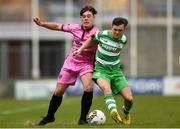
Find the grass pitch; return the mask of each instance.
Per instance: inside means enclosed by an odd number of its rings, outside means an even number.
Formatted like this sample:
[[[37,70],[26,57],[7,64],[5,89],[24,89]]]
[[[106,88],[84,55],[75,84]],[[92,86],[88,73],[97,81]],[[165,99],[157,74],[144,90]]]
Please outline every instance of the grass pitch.
[[[105,124],[97,126],[87,125],[76,125],[79,118],[80,110],[80,105],[81,97],[77,96],[66,96],[63,101],[61,106],[56,114],[56,121],[52,123],[48,124],[44,126],[35,126],[34,123],[39,120],[46,114],[48,107],[49,103],[49,99],[37,100],[24,100],[4,99],[0,99],[0,128],[25,128],[29,127],[36,128],[90,128],[180,128],[180,96],[134,96],[134,105],[131,114],[133,121],[132,125],[118,125],[110,118],[109,113],[106,107],[102,96],[94,96],[93,103],[91,110],[98,109],[102,110],[106,115],[107,120]],[[119,112],[121,112],[121,108],[123,104],[123,100],[120,96],[115,97],[117,104]]]

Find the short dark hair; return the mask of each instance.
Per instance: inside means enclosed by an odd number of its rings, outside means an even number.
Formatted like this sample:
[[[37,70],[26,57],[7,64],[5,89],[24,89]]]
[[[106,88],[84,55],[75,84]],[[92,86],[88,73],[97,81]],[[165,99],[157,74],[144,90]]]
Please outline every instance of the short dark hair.
[[[89,5],[88,5],[84,7],[83,7],[80,12],[80,16],[82,16],[84,12],[88,11],[92,12],[93,15],[97,14],[97,12],[95,8]]]
[[[117,17],[113,19],[112,24],[113,25],[118,25],[116,26],[123,24],[124,24],[124,27],[126,27],[128,23],[127,19],[121,17]]]

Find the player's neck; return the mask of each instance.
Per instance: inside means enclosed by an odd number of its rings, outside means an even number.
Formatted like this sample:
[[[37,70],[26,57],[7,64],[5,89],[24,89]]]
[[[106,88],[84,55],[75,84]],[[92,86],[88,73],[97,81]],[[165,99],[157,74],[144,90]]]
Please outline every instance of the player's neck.
[[[81,28],[85,31],[90,31],[94,26],[93,25],[89,27],[85,26],[81,26]]]

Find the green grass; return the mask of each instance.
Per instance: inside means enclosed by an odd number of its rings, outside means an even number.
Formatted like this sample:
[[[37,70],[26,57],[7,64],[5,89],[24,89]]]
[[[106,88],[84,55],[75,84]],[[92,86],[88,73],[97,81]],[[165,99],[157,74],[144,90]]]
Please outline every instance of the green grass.
[[[103,125],[97,126],[85,125],[86,126],[78,125],[77,124],[80,112],[80,102],[81,98],[77,96],[70,97],[65,97],[63,102],[56,114],[56,122],[42,126],[44,128],[120,128],[160,128],[180,128],[180,96],[134,96],[134,106],[132,110],[131,114],[133,118],[133,122],[131,126],[125,125],[117,125],[110,117],[103,100],[103,96],[94,96],[93,103],[91,110],[95,109],[99,109],[103,111],[106,115],[107,119],[106,123]],[[23,100],[19,101],[12,99],[0,99],[0,128],[22,128],[31,127],[30,123],[34,123],[39,120],[42,116],[46,114],[49,102],[49,99],[43,100]],[[121,111],[121,109],[123,102],[119,96],[114,99],[116,99],[119,111]],[[36,126],[32,126],[32,127],[40,128]]]

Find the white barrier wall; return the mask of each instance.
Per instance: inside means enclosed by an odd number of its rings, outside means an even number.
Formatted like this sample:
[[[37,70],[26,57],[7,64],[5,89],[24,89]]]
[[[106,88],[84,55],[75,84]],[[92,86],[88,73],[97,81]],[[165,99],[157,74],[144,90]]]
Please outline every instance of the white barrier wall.
[[[157,78],[151,78],[145,77],[147,78],[128,78],[128,81],[134,95],[144,94],[145,95],[149,94],[152,95],[180,95],[180,77],[167,77],[161,78],[163,77]],[[43,98],[48,97],[52,95],[56,86],[56,80],[28,80],[24,81],[17,81],[15,84],[15,98],[18,99],[26,99],[39,98]],[[83,92],[83,86],[80,80],[78,79],[76,82],[75,86],[70,86],[67,90],[65,94],[68,95],[81,95]],[[102,93],[98,86],[94,84],[94,93],[95,95],[99,94],[101,95]]]
[[[14,90],[15,98],[18,99],[31,99],[42,98],[46,98],[52,95],[54,91],[56,86],[56,81],[58,80],[53,80],[54,79],[50,80],[19,80],[15,82],[15,92]],[[83,92],[83,86],[80,80],[78,78],[74,86],[71,86],[66,90],[65,95],[81,95]],[[101,91],[97,85],[94,85],[94,94],[102,94]]]
[[[164,92],[163,90],[164,95],[180,95],[180,77],[165,77],[164,80]]]
[[[15,98],[18,99],[24,99],[41,98],[47,97],[51,95],[52,95],[53,92],[56,86],[56,80],[26,80],[20,81],[20,80],[15,82]]]

